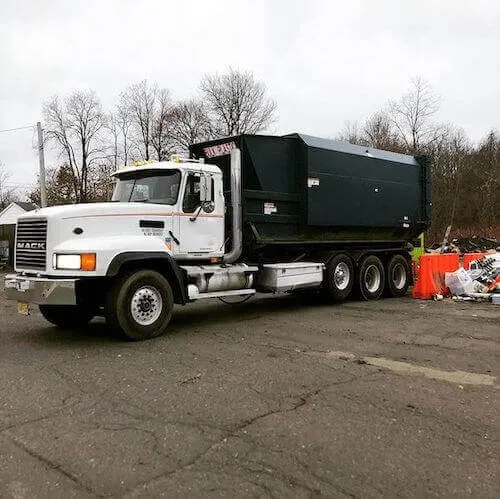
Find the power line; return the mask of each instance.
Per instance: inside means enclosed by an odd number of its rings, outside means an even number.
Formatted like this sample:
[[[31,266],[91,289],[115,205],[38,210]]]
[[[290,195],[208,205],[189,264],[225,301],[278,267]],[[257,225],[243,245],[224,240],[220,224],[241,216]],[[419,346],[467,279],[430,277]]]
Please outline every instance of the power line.
[[[36,183],[35,179],[32,183],[24,182],[5,182],[3,185],[10,187],[24,187],[33,185]]]
[[[34,125],[30,125],[28,126],[19,127],[13,128],[0,130],[0,133],[9,132],[20,130],[29,129],[33,129],[34,127]]]

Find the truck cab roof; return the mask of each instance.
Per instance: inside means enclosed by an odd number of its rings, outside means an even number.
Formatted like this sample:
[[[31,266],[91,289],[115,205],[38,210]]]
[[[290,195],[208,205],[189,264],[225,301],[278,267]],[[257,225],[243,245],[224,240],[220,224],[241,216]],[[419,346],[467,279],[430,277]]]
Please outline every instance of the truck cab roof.
[[[136,166],[125,166],[112,173],[112,176],[118,177],[124,173],[151,171],[152,172],[164,170],[170,170],[174,169],[183,171],[200,172],[211,174],[220,174],[221,172],[220,168],[215,165],[192,160],[180,159],[177,161],[143,162],[140,163]]]

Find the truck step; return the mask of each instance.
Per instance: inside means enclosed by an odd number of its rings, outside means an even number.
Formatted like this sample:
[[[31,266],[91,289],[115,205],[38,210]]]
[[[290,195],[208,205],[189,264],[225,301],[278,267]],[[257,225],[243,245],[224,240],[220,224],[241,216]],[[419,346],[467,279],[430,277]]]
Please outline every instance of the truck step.
[[[194,300],[214,298],[232,296],[244,296],[251,295],[256,293],[256,289],[243,289],[220,291],[209,292],[203,293],[199,293],[196,286],[189,286],[188,290],[189,294],[189,299]]]

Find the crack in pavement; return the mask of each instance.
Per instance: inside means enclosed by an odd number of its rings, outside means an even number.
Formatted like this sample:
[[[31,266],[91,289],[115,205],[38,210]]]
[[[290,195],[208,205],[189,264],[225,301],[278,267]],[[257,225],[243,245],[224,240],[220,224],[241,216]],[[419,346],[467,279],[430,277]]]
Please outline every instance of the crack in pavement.
[[[109,424],[91,423],[87,423],[83,426],[90,429],[94,429],[112,432],[130,431],[134,431],[138,432],[143,433],[151,438],[153,444],[151,450],[160,457],[167,459],[172,458],[162,450],[160,442],[159,437],[154,430],[139,427],[139,426],[120,424]]]
[[[64,411],[75,407],[82,403],[82,399],[77,396],[71,395],[65,398],[62,405],[56,407],[48,408],[46,413],[42,415],[33,419],[23,420],[9,425],[2,428],[0,425],[0,433],[5,432],[8,430],[16,428],[20,428],[26,425],[39,422],[60,415]],[[69,403],[64,403],[67,399],[74,399]]]
[[[266,474],[272,477],[278,476],[283,482],[286,480],[293,485],[301,488],[317,495],[321,495],[321,491],[317,488],[312,488],[302,481],[301,483],[296,476],[286,474],[279,469],[267,463],[265,465],[257,461],[248,458],[245,463],[256,465],[262,469],[253,469],[247,466],[241,465],[244,470],[254,474],[261,473]],[[357,497],[346,490],[346,489],[319,476],[295,456],[288,454],[291,459],[297,463],[304,473],[308,474],[320,483],[337,491],[348,497],[355,498]]]
[[[104,495],[96,493],[93,489],[82,482],[79,478],[63,468],[63,467],[31,449],[23,443],[14,438],[10,435],[8,435],[12,443],[32,457],[36,459],[40,462],[46,467],[61,474],[70,480],[74,483],[79,487],[89,493],[97,497],[105,497]]]
[[[373,376],[373,372],[359,376],[354,376],[349,379],[331,383],[322,387],[317,388],[296,396],[297,399],[292,406],[284,409],[276,409],[270,410],[245,420],[241,423],[225,433],[221,438],[209,446],[203,451],[181,466],[169,472],[160,474],[144,482],[137,484],[126,492],[127,495],[132,494],[140,489],[157,481],[167,478],[192,467],[206,455],[211,451],[227,441],[228,437],[242,438],[239,433],[255,423],[268,417],[278,414],[285,414],[294,412],[306,405],[310,398],[318,395],[324,390],[336,385],[349,383],[368,376]]]
[[[136,485],[126,493],[130,494],[145,486],[161,479],[167,478],[193,466],[207,454],[211,451],[227,441],[228,438],[232,436],[237,437],[236,433],[245,429],[257,421],[265,418],[269,416],[281,413],[286,413],[294,411],[306,404],[309,398],[320,393],[321,388],[299,395],[299,399],[291,408],[271,410],[243,421],[242,423],[226,433],[218,440],[209,446],[203,451],[181,466],[169,472],[161,474],[146,481]]]

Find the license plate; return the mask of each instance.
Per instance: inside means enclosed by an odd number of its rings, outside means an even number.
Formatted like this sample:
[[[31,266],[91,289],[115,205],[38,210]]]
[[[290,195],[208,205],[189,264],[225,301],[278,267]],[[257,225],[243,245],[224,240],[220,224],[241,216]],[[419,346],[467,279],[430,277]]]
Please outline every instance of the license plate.
[[[30,315],[30,307],[29,303],[22,302],[18,302],[18,313],[25,315]]]
[[[29,281],[19,281],[19,280],[15,282],[15,287],[17,291],[21,292],[25,292],[30,288],[30,284]]]

